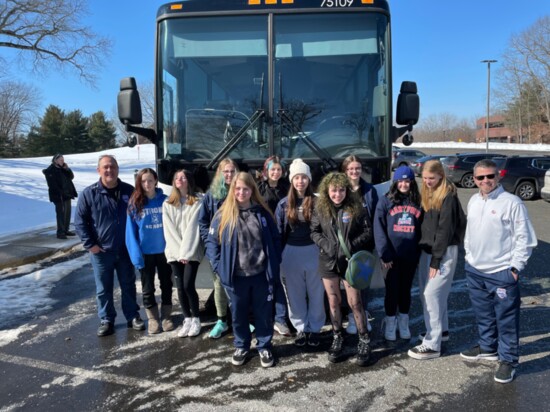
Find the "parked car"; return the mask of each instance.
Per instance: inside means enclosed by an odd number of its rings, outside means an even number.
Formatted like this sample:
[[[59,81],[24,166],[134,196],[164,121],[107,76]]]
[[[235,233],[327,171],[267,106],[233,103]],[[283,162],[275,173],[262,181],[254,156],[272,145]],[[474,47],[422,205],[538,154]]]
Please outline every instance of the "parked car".
[[[391,153],[393,158],[391,167],[393,171],[400,166],[410,166],[410,163],[422,157],[426,156],[426,154],[418,150],[410,149],[400,149]]]
[[[544,183],[543,187],[541,189],[541,196],[545,201],[550,202],[550,170],[547,170],[545,174]]]
[[[516,194],[523,200],[531,200],[541,196],[541,189],[544,185],[545,174],[550,168],[550,156],[514,156],[505,158],[497,158],[493,159],[499,168],[500,179],[500,183],[506,191]]]
[[[430,160],[441,160],[447,156],[445,155],[439,155],[435,154],[437,155],[427,155],[416,160],[410,162],[410,167],[412,168],[416,175],[420,176],[422,171],[423,164]]]
[[[442,163],[444,167],[447,176],[450,181],[465,188],[474,188],[475,186],[473,175],[473,166],[480,160],[488,158],[488,159],[492,159],[496,157],[505,157],[504,155],[496,153],[463,153],[449,156],[442,159]]]

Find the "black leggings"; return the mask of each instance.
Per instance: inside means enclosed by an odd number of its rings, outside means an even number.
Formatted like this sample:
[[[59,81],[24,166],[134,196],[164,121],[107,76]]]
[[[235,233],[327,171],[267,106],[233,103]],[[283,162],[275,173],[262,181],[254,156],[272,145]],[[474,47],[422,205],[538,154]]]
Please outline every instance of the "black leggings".
[[[157,305],[155,298],[155,273],[158,273],[161,292],[161,299],[162,305],[172,305],[172,284],[170,267],[167,262],[164,253],[158,254],[144,254],[144,268],[140,270],[142,286],[143,302],[145,308],[150,308]]]
[[[183,314],[185,318],[192,317],[199,317],[199,298],[196,290],[195,283],[199,265],[198,261],[192,261],[187,264],[183,264],[179,262],[171,262],[172,271],[174,275],[178,296]]]
[[[395,259],[393,262],[393,267],[389,269],[385,277],[385,286],[386,290],[384,303],[385,307],[386,316],[396,316],[398,308],[400,313],[408,315],[411,305],[411,290],[412,284],[418,263],[418,260],[409,260]]]

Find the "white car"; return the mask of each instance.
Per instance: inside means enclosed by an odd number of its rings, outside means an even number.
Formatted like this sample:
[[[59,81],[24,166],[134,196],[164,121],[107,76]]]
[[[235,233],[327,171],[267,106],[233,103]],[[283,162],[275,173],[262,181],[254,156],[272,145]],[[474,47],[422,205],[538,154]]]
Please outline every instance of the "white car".
[[[544,185],[541,189],[541,198],[549,202],[550,202],[550,170],[546,170],[544,181]]]

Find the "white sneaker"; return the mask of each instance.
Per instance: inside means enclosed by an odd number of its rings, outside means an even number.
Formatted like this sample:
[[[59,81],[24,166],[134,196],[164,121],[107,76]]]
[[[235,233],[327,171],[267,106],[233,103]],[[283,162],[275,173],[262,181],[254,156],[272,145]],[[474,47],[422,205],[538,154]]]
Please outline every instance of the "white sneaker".
[[[195,318],[191,318],[191,325],[188,334],[189,337],[194,337],[199,335],[201,330],[201,326],[200,319],[197,317],[193,317]]]
[[[353,334],[357,334],[357,329],[354,317],[352,312],[351,311],[348,315],[348,324],[346,328],[346,332],[351,335]]]
[[[399,335],[401,339],[411,339],[411,333],[409,327],[409,315],[407,314],[398,313],[397,319]]]
[[[191,327],[191,318],[185,318],[182,324],[182,326],[180,330],[178,331],[177,336],[181,338],[187,337],[190,329]]]
[[[397,320],[396,316],[387,316],[383,319],[382,324],[383,328],[384,326],[384,338],[388,341],[394,341],[396,340],[396,336]]]
[[[346,328],[346,332],[349,334],[357,334],[357,329],[354,317],[352,312],[351,311],[348,315],[348,325]],[[372,330],[372,326],[369,320],[370,315],[368,311],[365,311],[366,322],[367,326],[367,332],[371,332]]]

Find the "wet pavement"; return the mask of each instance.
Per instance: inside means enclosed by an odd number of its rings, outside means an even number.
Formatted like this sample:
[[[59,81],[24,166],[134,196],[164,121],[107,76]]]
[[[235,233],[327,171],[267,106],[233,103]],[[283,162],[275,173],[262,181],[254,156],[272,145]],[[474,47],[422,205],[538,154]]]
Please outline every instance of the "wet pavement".
[[[538,201],[527,204],[538,235],[539,244],[522,276],[521,357],[517,378],[511,384],[503,385],[493,381],[496,362],[466,362],[458,354],[476,342],[474,314],[471,310],[464,276],[462,254],[459,262],[449,302],[451,340],[444,344],[442,358],[424,361],[410,359],[405,352],[417,342],[399,340],[393,345],[382,340],[380,330],[383,313],[383,289],[371,290],[369,309],[374,318],[373,351],[370,365],[363,368],[356,365],[354,359],[357,336],[346,336],[346,360],[337,364],[328,363],[326,352],[332,339],[327,327],[320,347],[303,349],[294,347],[292,338],[274,337],[275,367],[263,369],[256,353],[241,367],[231,366],[232,336],[228,334],[216,341],[206,337],[215,320],[211,309],[203,306],[210,289],[201,287],[203,332],[196,338],[178,338],[175,331],[152,336],[127,328],[122,315],[117,318],[115,335],[103,338],[95,336],[97,324],[92,270],[84,253],[74,255],[83,260],[79,268],[58,282],[50,294],[55,304],[31,314],[17,314],[0,320],[0,333],[18,330],[18,336],[0,348],[0,411],[35,410],[175,410],[211,411],[305,410],[357,411],[368,410],[446,411],[463,410],[490,411],[504,410],[545,411],[550,400],[550,303],[550,223],[547,218],[550,204]],[[413,335],[423,331],[422,311],[415,283],[411,313],[411,327]],[[208,285],[209,279],[205,272],[199,276],[199,285]],[[181,312],[176,311],[175,320],[181,324]],[[461,191],[461,197],[471,195],[471,191]],[[120,297],[116,296],[117,309],[120,313]]]

